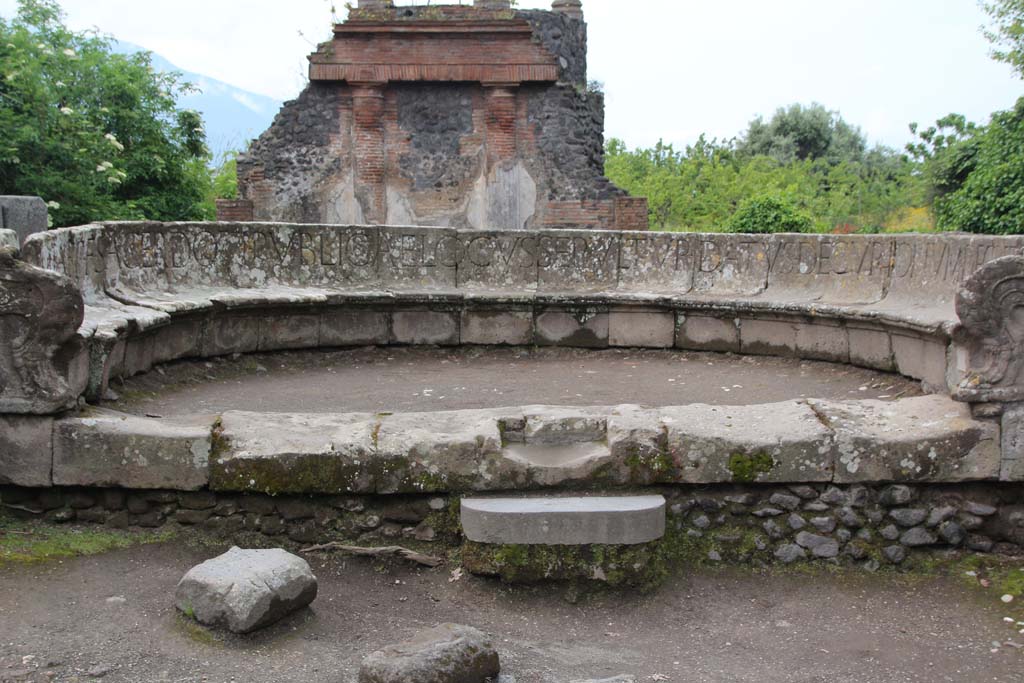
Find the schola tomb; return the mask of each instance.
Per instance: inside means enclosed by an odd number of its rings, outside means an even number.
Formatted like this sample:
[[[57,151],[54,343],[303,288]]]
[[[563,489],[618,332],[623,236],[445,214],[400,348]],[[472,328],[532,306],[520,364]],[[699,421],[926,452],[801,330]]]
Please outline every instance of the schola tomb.
[[[282,544],[333,540],[460,545],[466,569],[511,580],[590,579],[646,587],[687,559],[746,562],[836,561],[869,567],[906,562],[933,548],[1019,554],[1024,540],[1024,236],[648,233],[642,201],[627,197],[601,177],[601,99],[585,89],[585,31],[577,1],[557,0],[553,12],[512,11],[506,1],[410,8],[363,2],[311,59],[311,85],[238,164],[243,200],[222,208],[238,220],[203,223],[105,222],[20,236],[0,229],[0,500],[21,514],[118,527],[180,525],[227,535],[254,531]],[[353,347],[519,349],[527,364],[534,349],[646,349],[721,364],[775,356],[812,379],[770,402],[744,401],[743,380],[713,401],[697,402],[684,390],[622,405],[587,403],[587,380],[574,378],[583,406],[525,401],[455,410],[340,410],[323,400],[316,410],[261,411],[249,406],[254,370],[236,380],[240,404],[188,413],[135,411],[117,395],[127,384],[191,359],[205,365],[298,349],[312,356]],[[821,367],[866,373],[864,393],[839,396],[814,383]],[[891,393],[869,392],[872,382],[905,387]]]

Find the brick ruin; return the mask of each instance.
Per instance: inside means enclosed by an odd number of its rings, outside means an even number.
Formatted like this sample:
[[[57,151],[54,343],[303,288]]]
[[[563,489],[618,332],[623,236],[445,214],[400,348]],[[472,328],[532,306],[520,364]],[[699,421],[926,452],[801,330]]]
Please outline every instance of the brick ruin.
[[[345,23],[334,26],[334,37],[310,56],[310,83],[296,100],[286,103],[272,125],[238,161],[239,200],[219,202],[219,220],[346,224],[424,225],[476,229],[581,228],[647,230],[647,201],[629,196],[603,176],[604,95],[588,86],[586,63],[587,28],[579,0],[555,0],[551,11],[511,9],[509,0],[476,0],[473,5],[394,6],[390,0],[360,0]]]

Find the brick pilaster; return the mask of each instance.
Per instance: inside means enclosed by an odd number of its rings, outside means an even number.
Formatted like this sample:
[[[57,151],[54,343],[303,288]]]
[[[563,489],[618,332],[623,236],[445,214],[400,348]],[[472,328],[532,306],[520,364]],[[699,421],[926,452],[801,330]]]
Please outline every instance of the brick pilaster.
[[[484,84],[487,114],[486,144],[487,148],[488,169],[501,162],[515,158],[517,149],[516,129],[517,125],[517,100],[518,84]]]
[[[355,153],[355,186],[357,197],[363,199],[364,219],[368,224],[383,224],[386,220],[385,163],[385,143],[383,113],[384,105],[384,85],[380,83],[352,83],[353,113],[353,133]]]

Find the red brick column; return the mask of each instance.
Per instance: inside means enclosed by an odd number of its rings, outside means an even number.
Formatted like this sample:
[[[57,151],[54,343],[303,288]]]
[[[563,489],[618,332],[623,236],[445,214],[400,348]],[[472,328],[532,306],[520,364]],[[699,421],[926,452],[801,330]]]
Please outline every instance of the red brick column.
[[[514,159],[517,151],[516,129],[517,117],[517,94],[518,84],[485,84],[486,112],[487,129],[486,138],[488,170],[501,161]]]
[[[364,221],[369,224],[383,224],[386,220],[385,165],[385,143],[383,113],[384,105],[384,83],[352,83],[353,111],[353,132],[355,156],[355,187],[357,196],[367,202],[364,206]]]

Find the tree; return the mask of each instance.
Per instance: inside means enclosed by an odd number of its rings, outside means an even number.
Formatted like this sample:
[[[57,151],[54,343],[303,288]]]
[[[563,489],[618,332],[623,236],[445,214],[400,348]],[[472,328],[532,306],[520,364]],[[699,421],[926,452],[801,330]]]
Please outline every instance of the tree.
[[[800,104],[794,104],[787,108],[779,108],[768,123],[759,117],[751,122],[747,131],[738,144],[737,151],[742,157],[768,156],[784,164],[799,161],[822,159],[831,163],[861,159],[866,151],[867,143],[860,129],[847,124],[837,112],[830,111],[820,104],[815,103],[806,107]]]
[[[940,229],[992,234],[1019,234],[1024,232],[1024,98],[1020,98],[1012,110],[995,113],[987,127],[968,123],[961,115],[950,115],[919,135],[923,139],[914,148],[924,163],[925,172],[932,189],[937,224]]]
[[[0,20],[0,194],[40,195],[49,202],[55,225],[71,225],[106,219],[182,220],[205,217],[201,204],[210,184],[203,121],[197,112],[177,109],[176,97],[190,89],[178,75],[154,72],[148,52],[127,56],[112,53],[110,39],[90,32],[76,33],[63,26],[64,15],[55,0],[19,0],[17,15],[11,20]]]
[[[997,60],[1009,64],[1020,77],[1024,78],[1024,0],[996,0],[992,2],[982,2],[982,8],[992,18],[994,25],[985,31],[985,36],[995,47],[991,55]]]

